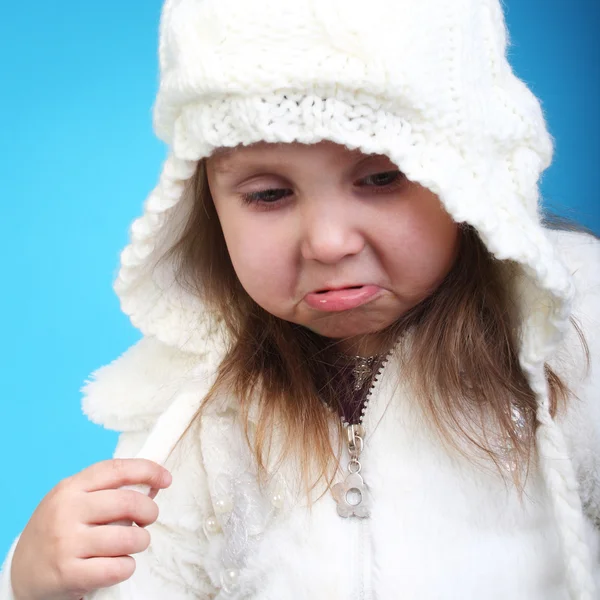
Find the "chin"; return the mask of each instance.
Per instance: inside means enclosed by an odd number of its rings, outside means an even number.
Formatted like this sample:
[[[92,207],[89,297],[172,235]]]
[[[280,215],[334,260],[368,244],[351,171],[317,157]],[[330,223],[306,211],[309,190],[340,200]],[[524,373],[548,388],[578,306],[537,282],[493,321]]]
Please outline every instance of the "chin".
[[[360,314],[352,314],[353,310],[346,313],[339,313],[331,315],[306,325],[310,329],[315,332],[324,337],[338,340],[377,333],[381,331],[396,321],[399,316],[390,317]]]

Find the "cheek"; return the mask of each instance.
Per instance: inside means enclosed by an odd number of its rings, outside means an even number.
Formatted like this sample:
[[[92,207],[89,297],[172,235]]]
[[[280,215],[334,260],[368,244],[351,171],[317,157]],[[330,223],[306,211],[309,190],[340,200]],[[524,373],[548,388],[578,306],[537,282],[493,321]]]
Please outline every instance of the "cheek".
[[[293,261],[290,255],[290,250],[285,244],[285,239],[278,235],[268,225],[267,220],[253,219],[244,215],[220,212],[219,216],[229,254],[238,279],[248,294],[261,306],[268,308],[270,303],[289,290],[293,275]]]
[[[421,296],[435,289],[450,270],[455,260],[458,244],[458,226],[442,208],[436,196],[429,192],[423,192],[396,219],[390,218],[389,222],[395,222],[397,226],[393,230],[389,228],[386,234],[390,250],[387,254],[386,261],[393,276],[406,290],[407,294],[413,289],[415,296]]]

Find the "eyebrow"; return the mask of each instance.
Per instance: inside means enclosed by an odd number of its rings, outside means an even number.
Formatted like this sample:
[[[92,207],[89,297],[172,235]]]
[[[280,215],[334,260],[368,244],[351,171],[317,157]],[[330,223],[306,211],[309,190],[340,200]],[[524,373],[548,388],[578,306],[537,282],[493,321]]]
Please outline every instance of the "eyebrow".
[[[217,174],[230,174],[235,173],[240,168],[260,166],[260,168],[264,168],[264,158],[260,149],[256,150],[249,155],[242,153],[240,158],[236,157],[238,147],[232,148],[220,148],[212,154],[214,169]],[[285,159],[285,163],[290,162]]]
[[[358,168],[364,165],[368,165],[369,163],[378,161],[383,160],[387,160],[393,163],[393,162],[387,155],[381,154],[367,154],[355,163],[353,164],[353,168]]]
[[[219,148],[215,150],[211,156],[214,160],[214,168],[216,172],[221,173],[228,173],[232,171],[232,167],[228,164],[228,160],[234,152],[234,148]]]

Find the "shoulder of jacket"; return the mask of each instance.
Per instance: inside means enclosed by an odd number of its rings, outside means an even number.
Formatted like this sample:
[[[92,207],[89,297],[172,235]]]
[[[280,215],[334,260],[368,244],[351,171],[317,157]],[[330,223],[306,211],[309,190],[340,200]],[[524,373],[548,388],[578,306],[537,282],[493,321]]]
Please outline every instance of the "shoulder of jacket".
[[[557,230],[547,230],[547,234],[557,249],[563,261],[569,269],[578,289],[582,286],[588,288],[593,285],[597,286],[600,281],[600,239],[590,233],[579,231]],[[600,293],[597,288],[595,293]]]
[[[600,318],[600,240],[593,235],[583,232],[549,230],[549,235],[555,246],[560,257],[571,274],[575,290],[572,307],[572,316],[581,328],[588,341],[594,342],[592,333],[596,332]],[[579,340],[573,327],[566,337],[564,346],[568,349],[573,349],[573,345],[580,346]],[[590,359],[595,358],[592,352]],[[600,356],[596,357],[600,360]]]
[[[600,323],[600,240],[589,233],[566,231],[551,231],[550,233],[561,258],[571,274],[575,289],[572,307],[572,316],[584,335],[589,346],[591,366],[597,363],[597,370],[600,369],[600,347],[597,342],[597,334]],[[577,348],[581,348],[581,343],[575,329],[571,327],[560,353],[564,359],[573,352],[577,355]],[[580,355],[576,356],[575,360],[579,361]]]
[[[161,413],[168,407],[183,384],[200,369],[211,365],[211,356],[188,353],[167,345],[152,337],[144,337],[112,362],[94,371],[85,382],[81,390],[83,394],[82,409],[85,415],[93,422],[118,431],[137,431],[150,428]]]
[[[552,367],[568,386],[571,393],[567,409],[559,414],[558,419],[565,435],[565,439],[577,473],[582,501],[587,514],[594,520],[600,519],[600,319],[600,240],[586,233],[560,231],[551,233],[563,261],[570,270],[575,287],[572,315],[584,338],[589,354],[589,364],[586,358],[586,352],[575,327],[570,327],[564,342],[549,362]]]
[[[600,324],[600,239],[586,233],[567,231],[549,231],[550,236],[553,240],[561,258],[571,273],[575,289],[572,307],[572,317],[583,335],[589,350],[590,369],[586,369],[586,358],[583,345],[575,327],[570,327],[563,342],[549,362],[558,372],[576,395],[582,392],[590,392],[600,384],[600,340],[598,335]]]

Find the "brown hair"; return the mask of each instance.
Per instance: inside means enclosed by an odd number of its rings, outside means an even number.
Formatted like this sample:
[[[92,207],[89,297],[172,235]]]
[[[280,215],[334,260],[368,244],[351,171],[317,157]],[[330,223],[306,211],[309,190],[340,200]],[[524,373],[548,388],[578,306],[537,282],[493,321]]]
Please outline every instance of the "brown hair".
[[[498,466],[502,457],[489,436],[491,422],[495,431],[512,446],[516,462],[515,483],[523,482],[518,474],[526,472],[534,444],[536,399],[519,364],[517,349],[518,318],[511,302],[510,282],[518,272],[517,264],[493,258],[472,226],[460,225],[460,247],[453,268],[435,292],[383,332],[391,344],[404,332],[410,330],[410,351],[402,359],[402,376],[408,379],[426,417],[445,441],[464,454],[465,446],[481,451]],[[272,449],[273,431],[279,431],[286,443],[277,458],[281,461],[293,456],[300,462],[307,492],[323,480],[330,484],[337,465],[331,439],[332,414],[323,404],[335,407],[339,401],[332,386],[317,387],[316,382],[328,381],[326,362],[321,359],[331,342],[303,327],[272,316],[256,304],[243,289],[234,272],[208,186],[204,161],[200,161],[195,175],[188,182],[185,193],[194,196],[190,217],[179,239],[165,257],[176,260],[178,283],[202,297],[208,309],[223,320],[232,342],[214,384],[198,414],[224,385],[239,399],[247,440],[253,449],[261,474],[266,475],[266,463]],[[567,401],[569,391],[559,376],[547,365],[552,416]],[[511,415],[512,406],[517,406],[525,420],[524,436],[517,433]],[[248,415],[252,402],[257,401],[257,427],[249,436]],[[573,323],[585,348],[585,341],[578,326]]]

